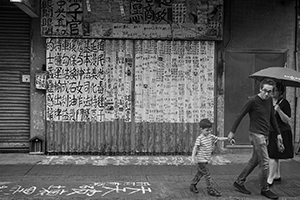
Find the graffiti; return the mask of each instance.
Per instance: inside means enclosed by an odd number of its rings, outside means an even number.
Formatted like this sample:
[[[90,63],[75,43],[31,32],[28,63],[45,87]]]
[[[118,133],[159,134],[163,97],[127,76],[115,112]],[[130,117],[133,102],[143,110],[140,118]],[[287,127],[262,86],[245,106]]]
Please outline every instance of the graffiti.
[[[41,31],[43,36],[77,36],[82,35],[82,29],[83,13],[82,2],[75,0],[63,0],[55,1],[41,0]]]
[[[176,166],[183,165],[194,165],[191,160],[190,156],[132,156],[48,156],[40,162],[39,161],[38,165],[67,165],[71,164],[80,165],[90,164],[96,166],[101,166],[114,165],[118,166],[125,165],[172,165]],[[232,162],[227,159],[220,156],[213,156],[210,164],[217,165],[222,165],[227,164]]]
[[[31,195],[35,192],[37,188],[36,186],[32,186],[27,188],[25,188],[19,185],[15,185],[17,186],[13,186],[9,191],[11,192],[11,194],[23,193],[21,194]]]
[[[176,3],[178,4],[173,4],[173,20],[172,22],[177,24],[181,24],[186,22],[186,5],[183,3]]]
[[[95,183],[79,185],[77,188],[64,186],[65,185],[51,185],[47,187],[29,186],[15,185],[9,186],[11,185],[0,185],[0,194],[3,194],[7,196],[13,196],[11,195],[21,194],[29,196],[42,197],[64,197],[77,195],[91,197],[97,195],[95,194],[99,194],[102,196],[106,196],[113,193],[120,194],[132,195],[137,193],[142,194],[151,193],[152,191],[151,186],[149,182],[93,182]]]
[[[172,0],[167,1],[165,0],[141,0],[143,1],[137,0],[133,0],[129,3],[131,3],[130,8],[130,23],[143,24],[158,24],[163,23],[165,24],[171,22],[171,21],[172,20],[167,17],[172,16]]]
[[[208,118],[213,120],[214,100],[214,47],[213,42],[167,41],[161,41],[157,42],[151,41],[144,41],[138,40],[136,47],[136,75],[135,80],[136,100],[136,104],[135,122],[145,121],[154,122],[186,122],[193,123],[198,122],[203,118]]]
[[[47,60],[47,70],[48,74],[46,99],[47,107],[47,120],[56,121],[110,121],[114,119],[124,119],[130,122],[131,112],[131,76],[132,66],[132,42],[124,41],[106,41],[99,39],[47,39],[46,43],[47,53],[46,62]]]
[[[46,88],[46,84],[47,74],[44,72],[40,72],[42,73],[36,73],[35,76],[35,87],[36,89],[40,89],[45,90]]]

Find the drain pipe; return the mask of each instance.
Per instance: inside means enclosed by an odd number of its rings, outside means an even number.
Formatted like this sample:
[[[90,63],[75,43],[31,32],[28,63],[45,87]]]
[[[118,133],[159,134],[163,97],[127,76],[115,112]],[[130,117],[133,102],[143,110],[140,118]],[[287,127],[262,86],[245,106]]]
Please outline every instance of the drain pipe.
[[[295,61],[295,70],[298,71],[299,71],[298,66],[298,29],[299,23],[298,25],[299,20],[298,18],[299,10],[298,12],[299,6],[299,0],[296,0],[295,3],[296,4],[295,7],[295,45],[294,55]],[[297,88],[295,88],[294,93],[294,100],[295,104],[294,109],[295,107],[294,118],[294,128],[293,126],[294,132],[294,144],[299,142],[299,134],[297,137],[297,109],[298,103]],[[298,149],[296,149],[294,150],[298,152]],[[297,138],[297,142],[296,140]],[[298,146],[297,148],[299,148]]]

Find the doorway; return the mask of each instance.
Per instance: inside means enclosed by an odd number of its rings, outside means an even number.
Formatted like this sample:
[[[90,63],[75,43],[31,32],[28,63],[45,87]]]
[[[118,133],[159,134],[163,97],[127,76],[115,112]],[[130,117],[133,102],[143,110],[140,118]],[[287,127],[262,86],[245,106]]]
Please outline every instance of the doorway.
[[[224,109],[224,124],[225,136],[229,133],[231,128],[238,113],[248,98],[258,93],[259,91],[259,84],[260,82],[253,79],[248,78],[249,75],[259,70],[273,66],[283,67],[286,60],[286,52],[238,52],[226,51],[225,54],[225,86]],[[249,122],[249,118],[247,114],[241,122],[236,132],[235,136],[236,144],[239,145],[249,145],[250,143],[248,136]]]

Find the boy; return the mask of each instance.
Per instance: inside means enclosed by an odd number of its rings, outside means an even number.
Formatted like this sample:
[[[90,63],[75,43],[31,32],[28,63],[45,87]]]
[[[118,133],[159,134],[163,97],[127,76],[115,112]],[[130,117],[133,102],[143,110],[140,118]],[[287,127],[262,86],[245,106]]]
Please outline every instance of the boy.
[[[200,122],[200,126],[201,132],[199,136],[197,137],[192,153],[192,162],[197,164],[197,173],[193,179],[191,183],[190,188],[191,192],[195,193],[199,192],[196,186],[197,184],[200,180],[203,175],[205,176],[206,183],[207,189],[208,194],[212,196],[221,196],[220,192],[214,188],[213,188],[212,184],[209,170],[207,166],[211,159],[211,155],[214,148],[215,143],[218,141],[223,141],[229,139],[226,137],[218,137],[212,134],[212,122],[211,122],[207,119],[202,119]],[[232,138],[229,143],[234,144],[234,140]],[[195,163],[195,158],[196,158],[196,162]]]

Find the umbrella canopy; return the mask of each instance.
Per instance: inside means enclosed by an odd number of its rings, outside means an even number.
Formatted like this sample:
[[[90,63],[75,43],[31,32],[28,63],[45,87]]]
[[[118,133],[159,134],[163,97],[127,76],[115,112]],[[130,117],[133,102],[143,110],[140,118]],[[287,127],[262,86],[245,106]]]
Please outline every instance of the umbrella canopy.
[[[265,78],[269,78],[274,79],[278,81],[282,81],[285,86],[296,87],[300,87],[300,72],[294,70],[289,68],[281,67],[269,67],[256,72],[250,75],[249,78],[253,78],[257,80],[261,81]]]

